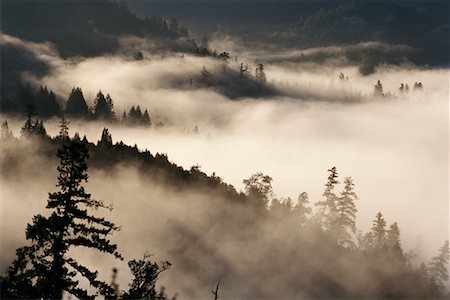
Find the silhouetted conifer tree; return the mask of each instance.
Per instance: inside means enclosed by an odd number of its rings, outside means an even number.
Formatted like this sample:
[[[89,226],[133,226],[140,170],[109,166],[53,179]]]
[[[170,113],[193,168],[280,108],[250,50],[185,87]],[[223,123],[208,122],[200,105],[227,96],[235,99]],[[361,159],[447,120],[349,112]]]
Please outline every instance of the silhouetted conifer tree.
[[[158,264],[149,260],[151,256],[147,252],[142,259],[129,261],[128,264],[134,278],[133,278],[128,292],[126,292],[122,295],[122,299],[135,299],[158,300],[163,300],[168,299],[163,289],[161,289],[159,293],[156,289],[156,282],[160,273],[170,268],[171,264],[167,261]]]
[[[300,193],[302,194],[299,194],[297,203],[294,207],[293,209],[297,216],[298,217],[300,226],[303,226],[307,224],[310,215],[312,210],[309,206],[309,198],[308,193],[304,192]]]
[[[332,229],[335,224],[337,211],[336,208],[336,203],[337,197],[334,191],[335,186],[339,183],[338,179],[337,181],[338,175],[336,167],[332,167],[332,168],[328,170],[329,174],[327,183],[325,185],[325,190],[323,194],[324,200],[318,201],[315,205],[319,207],[318,218],[319,223],[323,225],[325,229]]]
[[[13,133],[12,132],[9,128],[8,123],[7,121],[4,121],[1,126],[0,133],[0,139],[9,139],[13,137]]]
[[[67,121],[64,116],[63,116],[60,121],[59,126],[60,130],[58,136],[58,138],[66,140],[67,139],[69,139],[69,131],[68,133],[69,127],[67,126],[71,123]]]
[[[142,124],[146,126],[151,126],[151,121],[147,108],[144,112],[143,116],[142,117]]]
[[[431,278],[438,286],[442,288],[447,280],[448,282],[449,276],[448,271],[450,254],[449,241],[447,240],[444,244],[439,250],[438,255],[432,258],[429,264],[429,274]]]
[[[69,96],[66,107],[65,113],[66,115],[78,118],[85,118],[89,116],[89,109],[84,98],[81,88],[77,87],[73,88]]]
[[[376,218],[373,222],[373,225],[370,234],[372,238],[372,248],[374,252],[379,254],[380,253],[385,250],[386,244],[386,221],[385,221],[381,212],[378,212],[377,216],[376,214]]]
[[[245,191],[249,198],[249,200],[259,208],[266,208],[272,194],[272,179],[271,177],[260,172],[259,172],[251,176],[249,179],[242,180],[245,186]]]
[[[401,245],[400,234],[400,230],[397,223],[396,222],[391,225],[387,231],[386,235],[386,239],[387,249],[390,256],[396,259],[400,262],[404,262],[404,254]]]
[[[47,87],[43,87],[41,86],[35,98],[35,100],[36,112],[38,116],[46,117],[57,116],[55,115],[60,115],[61,111],[59,104],[56,99],[56,97],[53,92],[54,91],[48,91]]]
[[[87,290],[80,287],[76,276],[84,277],[95,288],[103,294],[112,294],[112,288],[107,284],[97,279],[98,272],[90,270],[73,259],[68,251],[73,247],[85,247],[111,254],[118,258],[122,258],[116,250],[116,246],[107,237],[119,228],[104,218],[93,215],[88,211],[101,208],[112,209],[101,201],[92,199],[81,184],[88,180],[86,159],[88,158],[88,150],[83,143],[73,141],[65,144],[58,151],[57,156],[60,160],[58,180],[60,191],[49,194],[47,209],[53,211],[48,218],[37,214],[33,219],[33,223],[28,225],[26,231],[26,238],[32,241],[31,245],[17,249],[17,258],[8,270],[6,283],[2,284],[9,294],[17,298],[28,297],[50,299],[62,299],[64,291],[80,299],[92,299],[95,295],[89,295]]]
[[[262,83],[266,83],[266,76],[264,71],[264,67],[263,64],[259,64],[257,68],[256,67],[255,76],[256,80]]]
[[[103,147],[112,147],[113,143],[112,141],[112,137],[107,128],[104,128],[102,132],[102,134],[101,138],[98,142],[97,145]]]
[[[103,120],[107,120],[109,121],[114,120],[115,116],[113,109],[113,102],[111,98],[108,93],[106,99],[105,97],[101,91],[99,91],[94,101],[94,118],[97,119]]]
[[[337,234],[337,239],[339,244],[345,246],[353,247],[355,245],[352,238],[356,231],[356,226],[355,222],[357,209],[356,208],[355,201],[358,199],[356,194],[354,191],[354,185],[352,177],[346,177],[344,180],[344,188],[340,196],[336,200],[336,206],[337,218],[335,226],[337,226],[336,230]]]

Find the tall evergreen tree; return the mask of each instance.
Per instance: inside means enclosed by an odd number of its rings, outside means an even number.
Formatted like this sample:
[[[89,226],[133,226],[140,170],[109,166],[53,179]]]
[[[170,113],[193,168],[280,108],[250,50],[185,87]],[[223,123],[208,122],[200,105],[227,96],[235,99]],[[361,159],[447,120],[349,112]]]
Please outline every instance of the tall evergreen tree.
[[[1,126],[0,133],[0,139],[9,139],[13,137],[13,133],[12,132],[9,128],[8,122],[6,121],[4,121]]]
[[[404,261],[404,254],[401,245],[400,234],[400,230],[397,223],[396,222],[391,225],[390,226],[386,233],[386,239],[387,249],[390,256],[402,262]]]
[[[113,143],[112,141],[112,137],[107,128],[104,128],[102,132],[101,138],[98,142],[97,144],[98,146],[107,147],[112,147]]]
[[[142,259],[129,261],[128,265],[132,273],[133,277],[129,290],[122,295],[122,299],[126,300],[130,299],[158,300],[163,300],[168,299],[163,288],[159,293],[156,289],[156,282],[160,273],[170,268],[171,264],[167,261],[158,264],[149,260],[150,256],[147,252]]]
[[[327,182],[325,185],[325,190],[323,194],[324,200],[318,201],[315,205],[319,207],[318,218],[319,223],[323,225],[327,229],[332,229],[335,224],[337,212],[336,208],[336,204],[337,196],[334,192],[335,185],[339,183],[338,179],[338,175],[336,167],[332,167],[332,168],[328,170],[329,174]]]
[[[105,97],[101,91],[99,91],[94,101],[94,118],[100,120],[106,120],[110,121],[114,119],[115,117],[113,110],[113,104],[112,100],[108,94],[106,98]]]
[[[43,87],[41,86],[35,98],[35,102],[36,112],[38,116],[47,117],[55,116],[60,115],[61,111],[60,106],[56,99],[56,97],[53,91],[48,91],[47,87]]]
[[[381,212],[377,213],[376,218],[373,222],[372,228],[370,234],[372,238],[372,249],[373,249],[375,253],[379,253],[385,250],[386,244],[386,222]]]
[[[80,299],[92,299],[95,295],[90,295],[87,290],[80,287],[76,275],[84,278],[101,293],[105,295],[112,293],[112,288],[107,284],[97,279],[98,272],[90,270],[71,257],[69,250],[74,247],[84,247],[111,254],[117,258],[121,258],[116,246],[108,238],[118,227],[104,218],[93,215],[89,211],[101,208],[112,209],[102,201],[91,199],[91,195],[85,192],[82,182],[86,182],[88,178],[87,169],[88,150],[83,143],[73,141],[65,144],[57,151],[57,156],[60,160],[58,182],[59,192],[50,193],[46,209],[51,210],[51,215],[47,217],[40,215],[34,216],[32,224],[28,224],[26,231],[26,238],[32,242],[31,246],[22,247],[17,250],[17,258],[9,269],[7,283],[2,285],[9,294],[19,298],[29,296],[47,299],[62,299],[64,291]],[[22,291],[22,287],[26,288],[26,296]]]
[[[260,82],[261,83],[266,83],[267,80],[266,77],[263,64],[258,64],[258,67],[256,68],[255,75],[256,80]]]
[[[151,126],[151,121],[147,108],[144,112],[144,113],[142,117],[142,121],[143,125],[147,126]]]
[[[249,179],[244,179],[243,182],[245,186],[245,191],[248,195],[249,199],[257,208],[264,209],[266,208],[273,193],[272,188],[272,179],[271,177],[260,172],[258,172],[250,177]]]
[[[449,280],[449,275],[448,271],[450,254],[449,241],[447,240],[444,244],[439,250],[438,255],[432,258],[429,264],[429,272],[430,276],[434,282],[438,284],[441,288],[445,283],[445,282]]]
[[[293,210],[297,215],[299,220],[300,226],[302,226],[306,225],[309,219],[309,215],[310,215],[312,210],[309,206],[309,197],[308,193],[304,192],[300,193],[302,194],[299,194],[297,203],[294,207]]]
[[[59,124],[60,129],[59,133],[58,138],[63,139],[69,139],[69,131],[68,133],[69,127],[67,126],[71,123],[67,121],[63,115],[62,117]]]
[[[66,115],[77,118],[87,118],[89,115],[89,109],[82,92],[81,88],[77,87],[76,87],[74,88],[73,88],[68,98],[68,99],[65,112]]]
[[[338,244],[346,246],[350,246],[350,247],[355,245],[352,238],[356,231],[356,222],[355,224],[357,208],[356,208],[355,201],[358,199],[356,194],[354,191],[354,185],[352,177],[346,177],[344,180],[344,188],[340,195],[337,199],[336,204],[337,219],[336,224],[336,229]]]

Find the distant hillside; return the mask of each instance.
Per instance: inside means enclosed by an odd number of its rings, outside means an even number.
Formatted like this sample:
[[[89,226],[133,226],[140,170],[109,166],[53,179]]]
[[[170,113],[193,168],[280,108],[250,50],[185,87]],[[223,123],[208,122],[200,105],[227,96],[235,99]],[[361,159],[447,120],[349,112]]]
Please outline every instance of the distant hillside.
[[[262,49],[264,45],[302,49],[335,45],[354,44],[370,41],[376,41],[396,45],[401,44],[417,50],[413,52],[405,53],[406,58],[418,65],[448,66],[449,52],[449,1],[441,0],[431,0],[427,1],[415,0],[294,0],[277,1],[271,0],[239,0],[235,1],[213,0],[200,1],[178,0],[169,1],[153,0],[149,1],[129,0],[130,8],[138,14],[143,14],[150,11],[166,16],[175,16],[197,33],[208,35],[218,32],[241,37],[241,41],[250,46],[259,45]],[[387,56],[378,58],[382,61],[390,63],[398,57]]]
[[[156,17],[139,18],[128,9],[124,1],[118,2],[107,0],[86,1],[74,0],[59,0],[37,1],[27,0],[21,1],[3,0],[2,7],[1,29],[3,33],[36,42],[50,41],[56,45],[61,55],[66,56],[80,55],[87,56],[93,56],[116,51],[119,45],[118,38],[123,35],[132,35],[144,37],[154,37],[169,38],[186,37],[188,33],[186,28],[178,25],[175,19],[169,21]]]
[[[320,46],[334,44],[351,44],[369,41],[379,41],[391,44],[402,44],[417,49],[416,53],[409,55],[409,59],[420,65],[426,64],[435,65],[448,65],[449,51],[448,37],[449,31],[448,20],[444,23],[439,16],[417,4],[404,1],[346,1],[345,3],[329,9],[321,9],[317,12],[309,16],[302,16],[296,21],[288,25],[290,31],[295,33],[299,42],[305,46]],[[434,1],[435,7],[441,7],[448,10],[448,4],[442,1],[438,2]]]

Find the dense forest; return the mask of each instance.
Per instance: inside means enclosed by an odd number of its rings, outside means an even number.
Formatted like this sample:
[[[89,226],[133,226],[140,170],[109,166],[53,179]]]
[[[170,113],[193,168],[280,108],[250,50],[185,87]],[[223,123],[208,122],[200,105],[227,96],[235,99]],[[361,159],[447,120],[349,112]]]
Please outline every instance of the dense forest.
[[[47,204],[48,216],[36,215],[26,229],[27,245],[18,249],[16,258],[1,280],[2,298],[60,298],[66,292],[80,298],[89,298],[101,295],[109,299],[168,299],[167,292],[156,288],[157,275],[178,263],[185,276],[199,277],[197,264],[212,265],[209,272],[221,282],[216,285],[203,277],[203,284],[209,281],[215,298],[222,293],[226,294],[227,281],[246,279],[248,292],[240,296],[263,298],[397,298],[445,298],[449,296],[444,285],[448,279],[449,245],[447,240],[430,261],[419,264],[412,261],[413,255],[404,251],[401,243],[400,224],[387,222],[381,212],[376,214],[370,231],[364,234],[356,228],[357,196],[353,179],[349,177],[341,179],[335,166],[329,169],[323,192],[323,198],[311,203],[307,192],[300,193],[296,202],[289,198],[274,198],[272,192],[272,177],[259,172],[244,181],[244,192],[238,192],[215,174],[208,176],[196,166],[186,170],[168,161],[167,156],[125,145],[121,142],[113,143],[111,135],[105,127],[99,140],[95,145],[76,133],[69,137],[69,123],[61,118],[59,135],[53,137],[47,136],[43,122],[29,119],[25,122],[19,138],[14,137],[5,120],[1,132],[2,162],[2,180],[11,181],[21,172],[21,163],[26,156],[45,160],[48,166],[57,166],[55,155],[59,159],[57,185],[58,191],[50,193]],[[172,227],[167,232],[179,238],[175,245],[169,246],[168,251],[178,254],[177,261],[154,263],[146,253],[143,258],[133,259],[128,263],[133,277],[127,290],[120,290],[114,280],[110,283],[99,280],[96,273],[70,256],[70,248],[88,247],[123,260],[119,245],[112,243],[110,237],[120,227],[96,211],[101,208],[112,209],[107,201],[96,200],[83,187],[88,178],[88,169],[104,169],[111,173],[119,172],[119,166],[123,163],[134,166],[145,180],[167,185],[186,194],[191,190],[210,195],[202,200],[208,207],[208,217],[199,219],[205,232],[193,233],[187,228]],[[239,248],[235,258],[242,265],[237,269],[214,249],[208,249],[207,244]],[[261,282],[250,279],[255,274],[262,274],[270,284],[280,285],[278,289],[260,288]],[[193,242],[198,245],[185,254],[179,250]],[[86,290],[78,278],[85,278],[92,287]],[[182,206],[189,210],[190,203],[184,202]]]

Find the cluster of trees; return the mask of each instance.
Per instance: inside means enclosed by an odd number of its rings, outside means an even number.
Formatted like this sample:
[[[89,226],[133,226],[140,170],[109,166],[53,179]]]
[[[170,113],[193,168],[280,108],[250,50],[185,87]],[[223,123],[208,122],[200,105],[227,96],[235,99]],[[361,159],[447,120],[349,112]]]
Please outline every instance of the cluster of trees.
[[[127,162],[136,165],[144,178],[149,175],[156,180],[168,181],[177,189],[212,190],[214,197],[223,197],[228,203],[213,202],[208,219],[212,222],[208,227],[208,235],[213,238],[217,236],[233,240],[243,252],[254,253],[260,259],[248,261],[248,268],[262,280],[261,276],[265,274],[277,282],[281,270],[287,274],[284,278],[284,289],[290,288],[308,298],[444,298],[449,296],[444,286],[448,280],[449,242],[445,242],[436,255],[427,263],[416,265],[402,248],[400,230],[397,223],[388,224],[381,212],[376,215],[371,230],[364,234],[356,228],[356,203],[358,199],[352,177],[343,178],[341,190],[339,176],[335,167],[328,170],[328,177],[324,187],[323,198],[311,205],[307,192],[300,193],[296,202],[289,198],[276,198],[273,193],[271,177],[262,173],[257,173],[244,180],[244,192],[238,192],[215,174],[208,176],[197,166],[188,171],[170,163],[164,155],[153,156],[147,151],[142,151],[119,142],[114,144],[108,129],[104,129],[97,146],[76,134],[73,138],[69,138],[67,121],[61,119],[60,132],[56,139],[44,138],[59,149],[57,155],[60,160],[58,182],[59,192],[49,194],[47,207],[51,212],[49,217],[37,215],[25,231],[32,245],[19,248],[16,259],[1,280],[2,297],[60,298],[62,290],[82,298],[94,296],[78,286],[74,276],[78,274],[87,279],[99,294],[107,298],[131,298],[166,299],[164,291],[157,292],[155,285],[159,273],[171,267],[169,262],[155,263],[150,261],[148,255],[141,259],[129,261],[129,265],[134,278],[127,291],[117,292],[117,286],[97,280],[97,274],[82,266],[71,258],[68,249],[76,247],[88,247],[108,253],[121,260],[117,246],[109,241],[109,235],[119,228],[104,218],[96,217],[94,208],[110,208],[106,203],[92,199],[81,184],[87,180],[87,168],[86,161],[89,151],[93,165],[111,168],[116,164]],[[290,237],[282,244],[273,246],[262,243],[257,239],[265,236],[279,242],[279,235]],[[180,270],[187,266],[200,263],[189,254],[186,264],[179,266]],[[230,273],[230,277],[249,281],[243,284],[251,285],[252,277],[239,277],[240,273]],[[11,132],[5,122],[2,128],[2,138],[11,138]],[[193,246],[187,231],[183,231],[183,236],[187,236],[187,245]],[[185,241],[181,238],[176,240],[178,247],[183,247]],[[203,263],[210,263],[210,257],[202,255]],[[263,258],[270,256],[274,263],[269,265]],[[242,262],[240,256],[234,259]],[[259,291],[253,290],[256,297]]]
[[[128,115],[125,110],[120,121],[124,124],[127,125],[137,126],[135,125],[150,126],[151,126],[151,120],[148,112],[146,108],[143,114],[139,105],[135,106],[132,106],[128,113]]]
[[[242,62],[238,63],[237,56],[231,63],[229,54],[226,52],[222,52],[220,59],[223,60],[222,68],[211,71],[204,66],[200,72],[199,76],[190,80],[190,86],[203,87],[212,88],[232,99],[248,96],[252,97],[269,96],[273,95],[277,93],[274,88],[267,84],[267,80],[264,65],[261,63],[257,64],[254,74],[251,70],[250,66]]]
[[[42,118],[46,118],[65,115],[63,116],[73,119],[98,120],[110,122],[121,121],[122,124],[133,126],[151,126],[151,119],[147,109],[142,113],[140,106],[132,106],[128,114],[125,111],[122,118],[117,118],[114,109],[114,102],[109,94],[104,95],[100,90],[96,95],[93,106],[89,107],[80,87],[73,88],[70,93],[67,100],[64,111],[57,100],[52,90],[48,91],[47,87],[40,87],[36,93],[29,84],[24,85],[20,83],[15,92],[11,97],[1,96],[0,101],[1,113],[21,114],[28,113],[30,122],[32,115]],[[31,129],[31,124],[27,129]]]
[[[420,297],[429,298],[444,298],[449,296],[447,288],[449,277],[448,268],[450,256],[449,240],[445,241],[436,256],[432,257],[428,263],[422,263],[417,266],[411,260],[413,254],[404,252],[401,245],[401,238],[399,226],[396,222],[388,225],[381,211],[376,214],[371,230],[365,234],[356,228],[356,215],[357,209],[355,203],[358,198],[355,192],[352,177],[346,177],[343,182],[343,188],[338,195],[336,188],[339,183],[337,169],[334,167],[328,170],[329,174],[323,194],[323,199],[315,203],[316,211],[310,205],[309,198],[306,192],[299,194],[296,204],[289,198],[276,199],[272,195],[272,177],[259,173],[255,174],[243,181],[246,193],[251,203],[255,204],[259,211],[280,222],[284,222],[294,216],[295,221],[304,235],[311,235],[324,234],[324,241],[332,252],[346,251],[348,255],[363,258],[362,264],[374,273],[372,280],[379,284],[381,290],[377,291],[377,297],[386,298]],[[334,297],[338,296],[330,294]]]
[[[45,87],[40,86],[38,90],[34,91],[30,84],[25,84],[19,83],[14,92],[9,98],[2,94],[0,98],[0,108],[2,113],[14,113],[23,114],[27,112],[32,105],[33,109],[33,113],[43,118],[61,115],[62,110],[58,101],[57,100],[55,95],[51,89],[50,91]]]
[[[83,186],[83,182],[87,182],[88,178],[86,161],[89,157],[88,150],[85,142],[75,139],[69,140],[67,122],[62,119],[58,138],[61,142],[61,146],[57,153],[60,163],[58,167],[59,176],[57,185],[59,191],[50,193],[46,208],[51,211],[48,217],[39,214],[34,217],[32,223],[27,225],[26,232],[26,238],[32,243],[16,250],[17,257],[8,269],[5,276],[0,277],[0,289],[2,299],[28,299],[32,298],[57,299],[62,299],[64,291],[80,299],[93,299],[100,294],[107,299],[168,299],[163,290],[157,291],[155,285],[158,275],[170,267],[170,262],[164,262],[160,264],[150,261],[148,255],[144,255],[143,259],[134,259],[128,262],[133,278],[128,291],[119,292],[114,282],[110,284],[98,279],[98,271],[94,271],[82,265],[71,256],[70,250],[79,247],[90,248],[100,252],[112,255],[117,259],[123,260],[123,256],[117,251],[117,245],[111,242],[110,235],[120,228],[106,218],[93,214],[99,209],[113,209],[103,201],[92,199],[90,194],[86,192]],[[94,294],[79,285],[79,277],[83,278],[95,289]]]

